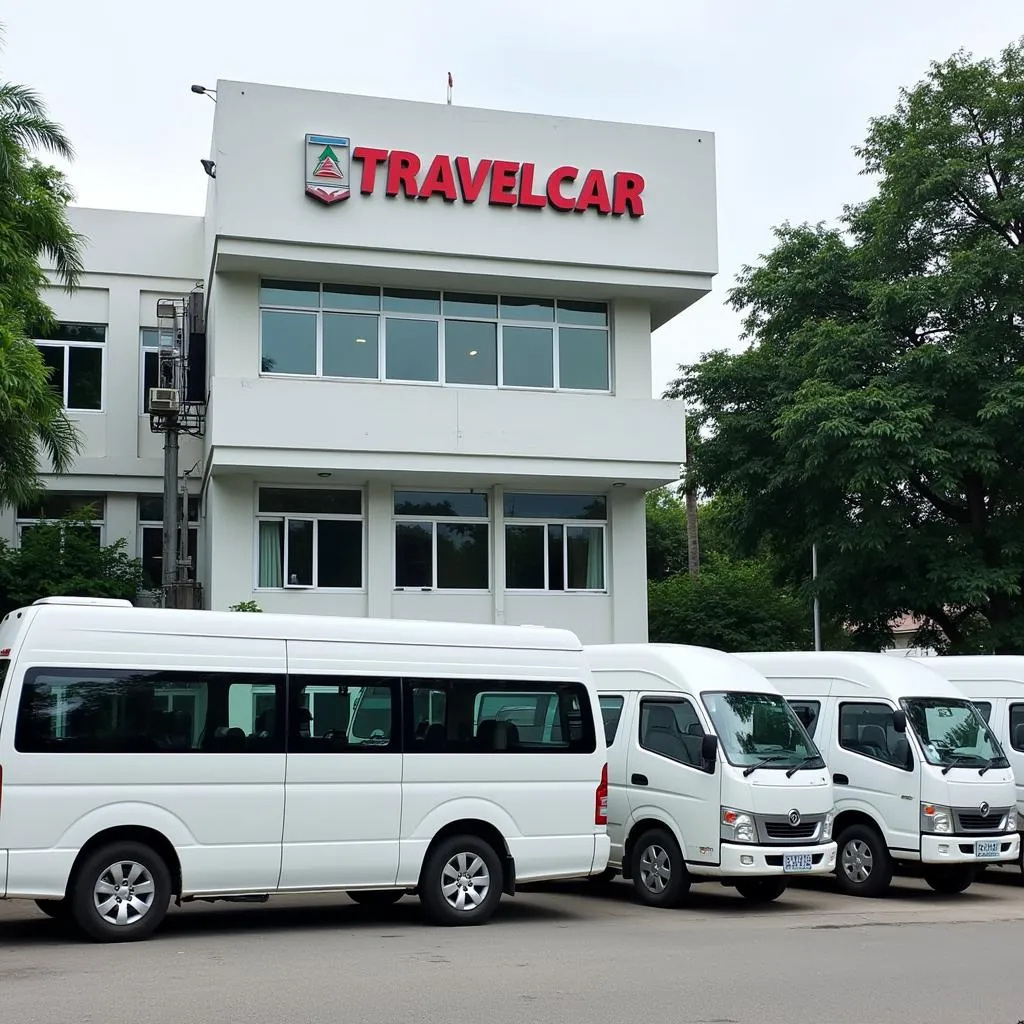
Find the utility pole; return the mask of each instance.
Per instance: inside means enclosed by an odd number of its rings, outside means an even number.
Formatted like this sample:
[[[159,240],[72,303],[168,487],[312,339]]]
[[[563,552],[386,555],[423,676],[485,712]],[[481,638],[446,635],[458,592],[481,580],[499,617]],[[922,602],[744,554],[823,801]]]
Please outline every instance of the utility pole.
[[[814,651],[821,651],[821,636],[820,603],[816,588],[813,600],[813,619]],[[816,583],[818,575],[818,570],[817,547],[816,543],[812,543],[812,582]]]
[[[687,443],[686,424],[686,415],[684,409],[683,420],[683,430],[684,462],[681,468],[681,475],[683,483],[687,536],[687,546],[688,574],[692,577],[699,577],[700,561],[700,554],[698,528],[698,512],[695,488],[690,478],[689,467],[689,447]]]

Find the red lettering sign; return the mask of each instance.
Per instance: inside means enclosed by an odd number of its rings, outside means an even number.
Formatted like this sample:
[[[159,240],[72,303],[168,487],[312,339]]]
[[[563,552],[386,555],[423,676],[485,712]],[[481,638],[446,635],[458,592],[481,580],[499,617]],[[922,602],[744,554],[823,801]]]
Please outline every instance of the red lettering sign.
[[[418,155],[409,151],[354,147],[351,159],[362,163],[360,193],[371,196],[377,189],[378,168],[385,167],[385,195],[392,198],[400,196],[426,201],[438,197],[448,204],[460,200],[470,205],[486,194],[488,205],[538,209],[549,207],[557,211],[584,213],[594,210],[600,215],[643,217],[645,213],[643,194],[646,180],[636,172],[617,171],[609,177],[604,170],[594,168],[584,171],[572,165],[563,165],[552,170],[540,188],[536,163],[485,159],[474,162],[464,156],[435,155],[421,176],[422,161]]]

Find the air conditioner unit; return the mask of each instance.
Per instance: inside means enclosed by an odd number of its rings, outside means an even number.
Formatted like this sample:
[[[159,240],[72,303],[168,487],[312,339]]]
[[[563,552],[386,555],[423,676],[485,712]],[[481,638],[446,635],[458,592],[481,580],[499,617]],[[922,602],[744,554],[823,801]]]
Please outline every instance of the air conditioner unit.
[[[180,395],[177,389],[156,387],[149,390],[149,406],[151,412],[177,412],[180,408]]]

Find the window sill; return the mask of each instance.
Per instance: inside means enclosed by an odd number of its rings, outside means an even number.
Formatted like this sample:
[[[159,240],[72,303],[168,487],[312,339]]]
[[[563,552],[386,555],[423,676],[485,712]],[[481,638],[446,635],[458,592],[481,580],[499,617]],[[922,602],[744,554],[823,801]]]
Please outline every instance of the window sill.
[[[253,593],[302,593],[333,594],[366,595],[367,591],[365,588],[335,588],[295,585],[277,587],[259,586],[253,588]]]
[[[428,587],[399,587],[397,586],[393,588],[393,593],[414,594],[432,594],[470,596],[489,596],[493,593],[491,589],[463,589]]]
[[[608,596],[610,592],[608,589],[574,589],[552,590],[543,589],[535,590],[518,589],[506,588],[505,593],[509,595],[520,596]]]
[[[503,391],[548,394],[584,395],[608,397],[614,397],[614,392],[610,389],[559,388],[540,385],[517,385],[465,384],[452,382],[360,377],[335,377],[316,374],[296,374],[260,371],[259,378],[282,380],[320,381],[330,383],[382,384],[485,391]]]

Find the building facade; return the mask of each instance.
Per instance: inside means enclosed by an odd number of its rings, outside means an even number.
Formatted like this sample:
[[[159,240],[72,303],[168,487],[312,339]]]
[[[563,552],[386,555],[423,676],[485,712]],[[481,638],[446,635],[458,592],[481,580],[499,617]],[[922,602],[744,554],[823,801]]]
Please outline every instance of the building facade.
[[[146,396],[157,380],[158,301],[201,291],[206,333],[204,434],[182,439],[180,465],[189,494],[190,548],[207,607],[222,609],[250,599],[266,610],[563,626],[589,641],[643,641],[647,635],[644,492],[676,478],[684,453],[681,407],[651,398],[651,332],[708,292],[717,264],[714,138],[710,133],[527,115],[219,81],[206,214],[194,217],[73,209],[73,224],[88,240],[81,289],[48,296],[61,327],[39,343],[85,440],[72,475],[49,479],[42,507],[7,512],[0,528],[14,543],[30,523],[89,501],[104,542],[123,536],[155,580],[160,571],[162,437],[150,430]]]

